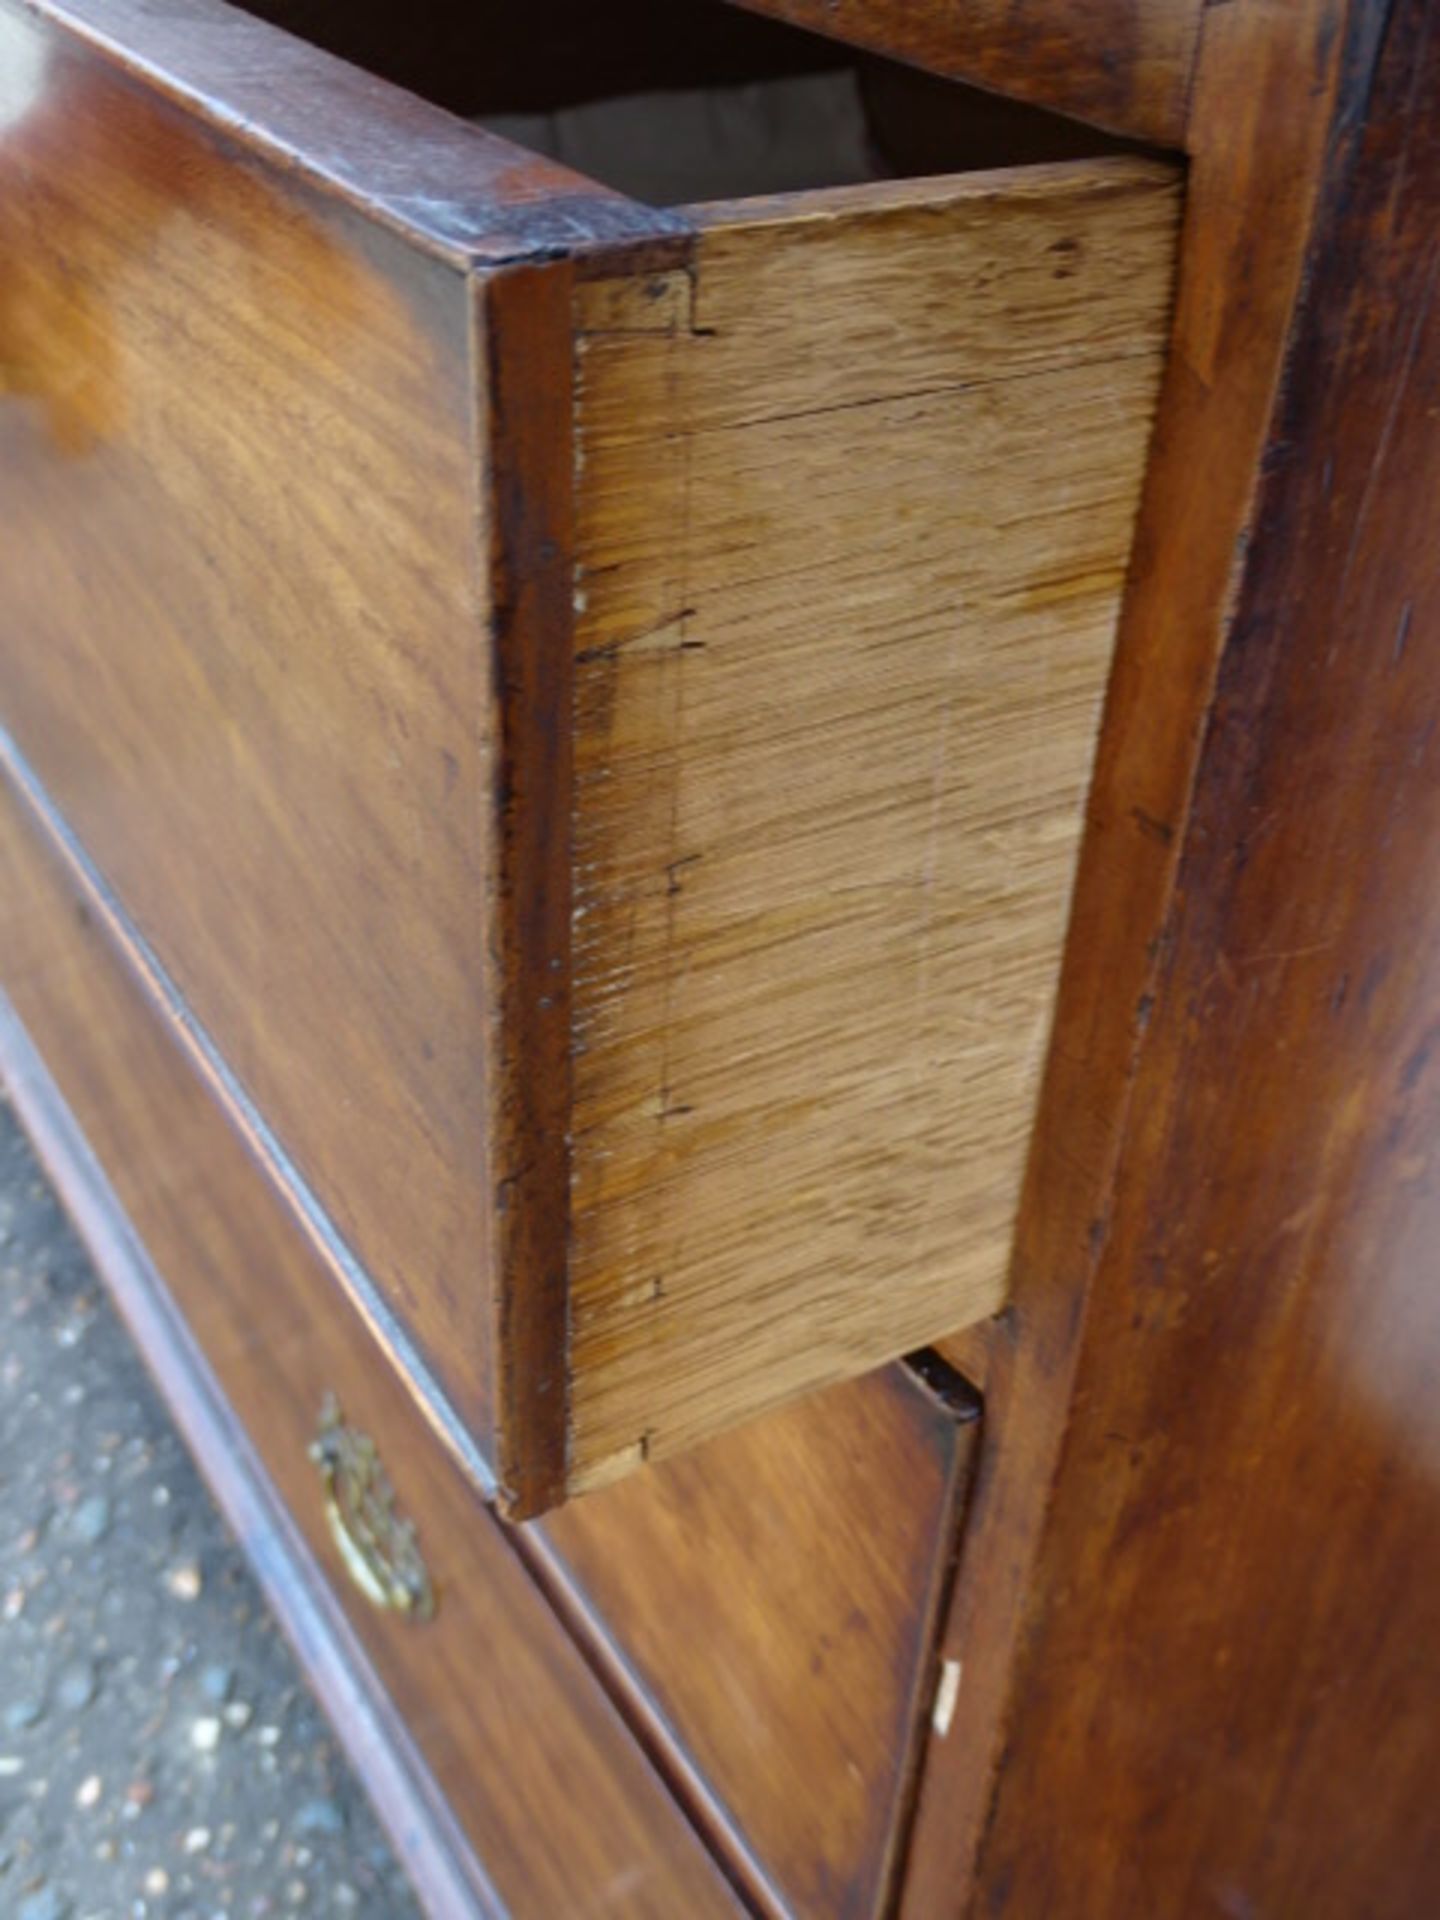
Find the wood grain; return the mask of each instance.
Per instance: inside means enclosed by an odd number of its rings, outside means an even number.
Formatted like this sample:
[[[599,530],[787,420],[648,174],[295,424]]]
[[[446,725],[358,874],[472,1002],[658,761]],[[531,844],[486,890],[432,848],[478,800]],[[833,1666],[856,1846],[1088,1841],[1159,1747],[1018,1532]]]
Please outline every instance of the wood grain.
[[[43,1166],[161,1391],[183,1440],[203,1467],[208,1486],[332,1725],[344,1729],[343,1744],[380,1818],[425,1915],[502,1917],[503,1906],[484,1869],[443,1804],[333,1592],[329,1589],[161,1280],[8,998],[0,992],[0,1090],[23,1120]]]
[[[998,1307],[1051,1006],[1079,829],[1167,324],[1178,187],[1169,169],[1126,159],[707,210],[690,270],[579,285],[577,556],[571,1484],[590,1485],[808,1388],[858,1371]]]
[[[470,717],[488,709],[488,667],[474,566],[467,304],[463,274],[275,174],[257,174],[174,111],[54,41],[59,67],[43,112],[0,156],[0,219],[6,231],[1,353],[33,400],[0,410],[0,556],[7,598],[3,700],[7,724],[331,1218],[412,1330],[482,1438],[491,1430],[484,1346],[486,1113],[480,958],[491,857],[486,841],[486,772]]]
[[[1074,1421],[1054,1489],[977,1906],[988,1914],[1214,1911],[1406,1920],[1440,1900],[1440,1834],[1433,1799],[1440,1698],[1440,1550],[1434,1386],[1440,1351],[1434,1263],[1440,1235],[1437,922],[1440,570],[1430,512],[1440,486],[1440,144],[1433,113],[1440,61],[1432,7],[1357,7],[1336,40],[1337,86],[1299,309],[1208,733],[1107,1245],[1078,1358]],[[1036,1825],[1037,1805],[1065,1807],[1065,1822]]]
[[[0,792],[0,951],[4,990],[40,1050],[142,1244],[188,1324],[281,1500],[307,1541],[308,1578],[330,1583],[382,1688],[418,1752],[430,1789],[469,1838],[504,1911],[533,1920],[607,1909],[657,1920],[738,1913],[738,1905],[481,1502],[433,1439],[402,1383],[380,1358],[298,1225],[286,1198],[267,1180],[114,947],[109,907],[6,786]],[[402,1508],[414,1521],[440,1597],[433,1622],[423,1625],[375,1610],[349,1582],[327,1532],[319,1479],[307,1453],[323,1398],[335,1391],[349,1420],[375,1438]],[[372,1723],[338,1727],[373,1778]],[[231,1470],[223,1450],[201,1461],[223,1486]],[[425,1848],[426,1833],[400,1829],[405,1852]],[[183,1398],[193,1383],[174,1378],[161,1384]],[[437,1908],[449,1920],[481,1907]],[[259,1552],[263,1536],[241,1541]]]
[[[1206,10],[1193,101],[1185,113],[1194,6],[824,8],[824,25],[1193,152],[1176,315],[1009,1273],[970,1296],[971,1310],[1009,1295],[986,1333],[987,1452],[944,1646],[954,1707],[924,1761],[901,1912],[1377,1915],[1430,1911],[1440,1890],[1433,1811],[1440,1539],[1434,1522],[1435,848],[1440,595],[1425,512],[1439,485],[1434,11],[1415,0],[1243,0]],[[833,1152],[805,1159],[853,1090],[919,1076],[902,1036],[946,1032],[851,973],[814,963],[846,915],[860,914],[857,955],[921,954],[915,919],[876,910],[894,884],[880,815],[910,822],[904,875],[928,907],[927,795],[947,853],[976,796],[947,786],[932,713],[950,701],[949,661],[927,613],[971,595],[1038,647],[1044,594],[1007,600],[991,576],[1028,519],[1063,551],[1058,483],[1094,484],[1081,382],[1134,360],[1031,329],[1073,299],[1102,330],[1117,317],[1117,275],[1066,262],[1066,287],[997,249],[989,276],[950,223],[1003,196],[983,184],[693,217],[686,256],[591,263],[579,311],[582,605],[576,660],[578,1485],[687,1439],[802,1371],[785,1343],[829,1315],[855,1329],[884,1324],[911,1283],[911,1263],[879,1260],[861,1295],[841,1253],[868,1242],[924,1251],[933,1220],[893,1180],[807,1238],[783,1198],[878,1171]],[[261,1407],[260,1360],[283,1405],[315,1393],[324,1365],[404,1464],[402,1497],[445,1529],[462,1578],[490,1583],[505,1662],[480,1719],[519,1756],[470,1812],[522,1890],[539,1874],[541,1912],[654,1858],[657,1911],[702,1911],[717,1895],[565,1639],[535,1629],[516,1571],[335,1299],[333,1320],[298,1312],[332,1277],[293,1263],[277,1201],[228,1134],[217,1186],[206,1146],[225,1126],[205,1100],[135,1110],[171,1156],[155,1181],[109,1156],[172,1243],[212,1258],[195,1310],[267,1446],[301,1435]],[[747,1500],[707,1450],[581,1508],[555,1528],[569,1566],[531,1554],[645,1734],[685,1727],[676,1779],[764,1847],[751,1867],[771,1903],[874,1897],[823,1792],[753,1805],[739,1726],[688,1636],[704,1633],[762,1702],[778,1772],[828,1738],[892,1792],[885,1738],[864,1747],[904,1679],[854,1681],[868,1708],[791,1691],[807,1636],[829,1619],[832,1583],[804,1585],[778,1619],[714,1600],[708,1571],[741,1592],[764,1514],[756,1492],[804,1405],[721,1443]],[[472,260],[446,212],[406,214],[344,120],[345,157],[283,181],[276,233],[316,217],[396,366],[423,344],[460,368],[450,295]],[[100,461],[127,416],[130,341],[99,271],[26,310],[61,218],[40,220],[6,249],[5,364],[57,471]],[[120,1087],[150,1081],[107,986],[70,990],[77,936],[62,892],[24,987],[77,1093],[121,1114]],[[514,815],[501,890],[528,902],[485,952],[485,1034],[550,1047],[538,1000],[498,1014],[495,994],[535,990],[566,888],[517,851]],[[475,1765],[453,1703],[475,1685],[473,1637],[417,1681],[375,1622],[365,1622],[447,1783]],[[484,723],[503,771],[490,808],[544,765],[563,661],[496,679],[514,703]],[[204,131],[126,205],[159,205],[162,250],[211,204],[199,187],[227,118],[166,83]],[[750,1037],[820,1090],[742,1171]],[[555,608],[546,514],[511,513],[493,578]],[[925,1203],[943,1209],[978,1158],[912,1115]],[[256,242],[263,283],[290,322],[295,285],[328,282],[324,248]],[[572,1676],[578,1749],[513,1723],[516,1679],[563,1715]],[[503,1104],[513,1177],[542,1119],[515,1103],[509,1065],[479,1060]],[[526,1852],[525,1823],[575,1799],[577,1860]],[[105,164],[38,149],[104,219],[115,190]],[[275,172],[284,141],[244,129],[224,152],[234,179]],[[94,56],[117,75],[106,135],[153,76],[131,51]],[[1023,428],[1027,488],[977,429],[994,408]],[[747,1244],[805,1283],[788,1310],[741,1268]],[[908,1623],[934,1563],[913,1559],[878,1616]],[[879,1066],[834,1043],[852,1002],[856,1027],[892,1037]],[[901,634],[866,675],[834,639]],[[552,430],[515,445],[522,476],[552,472]],[[1062,583],[1112,597],[1124,553]],[[782,921],[783,940],[756,950],[738,932],[746,912]],[[821,720],[862,784],[806,752]],[[818,1033],[782,1024],[842,981]],[[122,37],[176,31],[121,0]],[[275,1258],[258,1340],[251,1265]],[[718,1168],[705,1208],[677,1205],[685,1182]],[[899,223],[906,245],[864,253],[872,223]],[[858,1557],[848,1580],[889,1583],[891,1559]],[[713,1318],[704,1261],[729,1262]],[[183,765],[184,729],[161,730],[167,765]],[[881,1137],[903,1139],[908,1106],[886,1109]]]
[[[755,10],[865,48],[1149,142],[1177,147],[1183,144],[1191,67],[1203,8],[1200,0],[742,0]]]
[[[586,1621],[640,1685],[665,1743],[687,1757],[738,1854],[749,1858],[773,1911],[820,1920],[852,1920],[885,1912],[917,1746],[934,1693],[933,1636],[950,1569],[978,1426],[974,1400],[955,1412],[899,1366],[803,1401],[563,1510],[536,1528],[559,1556]]]

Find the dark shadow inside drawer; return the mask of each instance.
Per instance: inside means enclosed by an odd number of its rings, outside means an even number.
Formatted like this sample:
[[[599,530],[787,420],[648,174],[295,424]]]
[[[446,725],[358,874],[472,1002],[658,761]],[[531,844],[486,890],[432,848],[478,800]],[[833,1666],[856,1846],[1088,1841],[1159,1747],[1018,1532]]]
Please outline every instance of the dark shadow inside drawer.
[[[338,9],[320,0],[248,0],[246,9],[640,201],[663,206],[1127,151],[1129,144],[1049,112],[956,83],[745,12],[723,0],[626,0],[599,9],[588,0],[541,0],[520,10],[500,0],[426,0],[404,8],[384,0]]]

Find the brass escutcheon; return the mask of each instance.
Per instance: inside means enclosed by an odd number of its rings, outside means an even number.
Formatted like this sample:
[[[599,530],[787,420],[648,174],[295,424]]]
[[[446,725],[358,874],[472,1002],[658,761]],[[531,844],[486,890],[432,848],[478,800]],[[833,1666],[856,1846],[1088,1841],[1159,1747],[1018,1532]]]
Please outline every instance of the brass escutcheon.
[[[319,1431],[308,1452],[323,1476],[326,1518],[342,1559],[356,1585],[374,1605],[424,1621],[432,1617],[435,1609],[434,1588],[417,1543],[414,1525],[395,1514],[393,1490],[370,1437],[345,1424],[336,1396],[327,1392],[320,1414]]]

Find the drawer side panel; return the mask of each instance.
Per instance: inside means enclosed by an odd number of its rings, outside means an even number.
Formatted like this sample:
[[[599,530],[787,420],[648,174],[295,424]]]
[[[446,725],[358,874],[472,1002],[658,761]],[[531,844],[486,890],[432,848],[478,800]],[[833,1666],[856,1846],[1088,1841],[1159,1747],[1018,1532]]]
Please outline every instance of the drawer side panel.
[[[576,635],[572,1484],[591,1486],[813,1387],[853,1375],[998,1309],[1005,1297],[1010,1240],[1049,1026],[1088,783],[1165,344],[1179,199],[1176,173],[1148,162],[1106,161],[745,205],[706,214],[692,271],[582,285],[577,304],[579,610]]]

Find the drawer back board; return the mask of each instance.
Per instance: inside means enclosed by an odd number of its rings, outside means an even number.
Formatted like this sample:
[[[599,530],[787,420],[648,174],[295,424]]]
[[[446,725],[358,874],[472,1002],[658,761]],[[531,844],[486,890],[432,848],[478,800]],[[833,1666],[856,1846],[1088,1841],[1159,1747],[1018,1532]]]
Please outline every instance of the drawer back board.
[[[168,19],[132,0],[2,4],[6,61],[36,82],[0,133],[0,535],[5,763],[35,804],[63,818],[130,921],[148,977],[225,1103],[327,1238],[336,1274],[510,1509],[527,1513],[990,1313],[1004,1302],[1009,1242],[1048,1026],[1086,788],[1165,339],[1179,195],[1173,168],[1121,157],[665,213],[635,204],[210,0]]]

